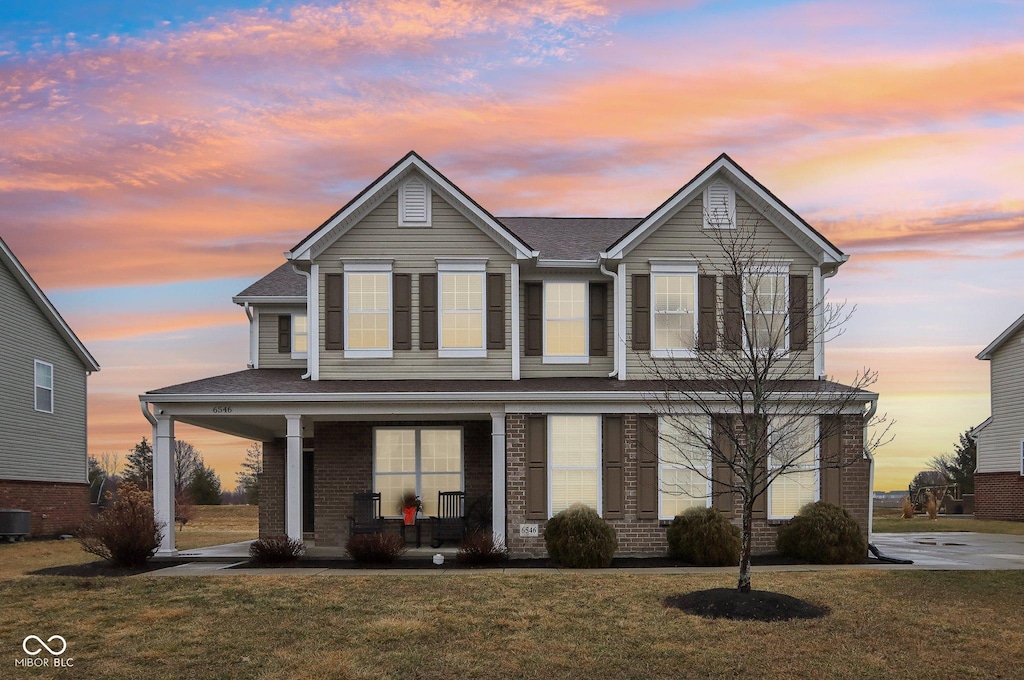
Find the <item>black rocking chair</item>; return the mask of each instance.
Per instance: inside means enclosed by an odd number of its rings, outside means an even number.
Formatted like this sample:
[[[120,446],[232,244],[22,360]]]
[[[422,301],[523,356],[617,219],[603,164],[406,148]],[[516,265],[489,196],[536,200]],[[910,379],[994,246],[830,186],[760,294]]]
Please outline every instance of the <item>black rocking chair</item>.
[[[360,534],[375,534],[384,532],[384,520],[381,513],[381,493],[359,492],[353,494],[353,501],[352,514],[349,518],[349,536]]]
[[[431,518],[432,522],[432,537],[431,546],[436,549],[445,541],[454,541],[461,542],[466,533],[465,498],[464,491],[438,492],[438,506],[437,515]]]

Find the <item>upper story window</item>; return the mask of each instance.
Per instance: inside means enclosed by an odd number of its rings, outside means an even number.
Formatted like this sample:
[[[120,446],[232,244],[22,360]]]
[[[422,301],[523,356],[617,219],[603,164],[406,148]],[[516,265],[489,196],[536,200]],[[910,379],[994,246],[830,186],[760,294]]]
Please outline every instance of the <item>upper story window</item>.
[[[34,407],[36,411],[48,413],[53,413],[53,368],[52,364],[37,360],[34,363]]]
[[[587,331],[587,284],[583,282],[544,282],[544,363],[587,363],[589,359]]]
[[[600,473],[601,449],[600,433],[601,425],[601,416],[553,415],[548,417],[549,483],[549,517],[578,502],[586,504],[601,513]]]
[[[346,357],[388,358],[392,356],[391,299],[391,287],[392,277],[390,264],[346,264],[345,278],[346,304],[345,349]]]
[[[438,356],[443,357],[486,357],[485,338],[485,315],[484,292],[485,262],[469,262],[447,263],[438,263],[439,277],[440,320]]]
[[[704,189],[703,195],[704,229],[733,229],[736,225],[736,209],[735,192],[733,188],[723,181],[715,180]]]
[[[413,176],[402,183],[399,188],[399,226],[418,226],[427,227],[431,226],[431,193],[429,187],[423,179]]]
[[[297,313],[292,315],[291,328],[291,351],[294,358],[306,358],[308,350],[308,319],[306,313]]]
[[[690,356],[694,353],[698,319],[696,311],[697,265],[652,265],[651,284],[652,313],[651,318],[652,356],[665,358]]]
[[[817,417],[796,417],[776,416],[777,420],[785,419],[785,423],[775,428],[769,423],[769,438],[771,450],[769,465],[771,470],[785,469],[768,487],[768,499],[769,519],[789,519],[796,515],[803,506],[816,500],[818,496],[818,479]]]
[[[660,501],[659,518],[670,519],[693,507],[708,507],[711,503],[711,460],[710,451],[701,445],[705,431],[710,438],[710,419],[705,415],[677,415],[670,418],[661,418],[659,433],[659,475]]]
[[[782,351],[789,349],[788,317],[789,313],[789,282],[788,269],[775,268],[749,272],[744,279],[743,304],[750,341],[754,349],[769,349]]]

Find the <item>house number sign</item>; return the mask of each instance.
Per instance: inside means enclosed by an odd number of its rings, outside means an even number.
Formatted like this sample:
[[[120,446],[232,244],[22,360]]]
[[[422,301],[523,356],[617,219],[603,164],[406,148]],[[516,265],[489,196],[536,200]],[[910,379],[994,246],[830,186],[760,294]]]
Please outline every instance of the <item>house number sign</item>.
[[[211,411],[215,414],[229,414],[233,412],[232,407],[228,406],[215,406]]]

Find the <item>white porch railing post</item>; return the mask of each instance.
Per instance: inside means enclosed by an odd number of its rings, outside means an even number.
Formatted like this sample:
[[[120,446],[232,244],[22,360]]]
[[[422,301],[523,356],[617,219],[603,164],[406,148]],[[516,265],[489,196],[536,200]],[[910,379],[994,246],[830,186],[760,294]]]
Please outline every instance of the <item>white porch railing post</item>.
[[[175,504],[174,473],[174,419],[169,416],[157,415],[154,429],[153,458],[153,496],[154,516],[157,523],[162,529],[163,538],[156,555],[164,557],[176,555],[174,530]]]
[[[505,545],[506,527],[506,448],[505,417],[504,413],[492,413],[492,528],[495,544]]]
[[[287,415],[287,452],[285,482],[285,526],[288,537],[293,540],[302,541],[302,485],[301,481],[302,461],[302,424],[300,415]]]

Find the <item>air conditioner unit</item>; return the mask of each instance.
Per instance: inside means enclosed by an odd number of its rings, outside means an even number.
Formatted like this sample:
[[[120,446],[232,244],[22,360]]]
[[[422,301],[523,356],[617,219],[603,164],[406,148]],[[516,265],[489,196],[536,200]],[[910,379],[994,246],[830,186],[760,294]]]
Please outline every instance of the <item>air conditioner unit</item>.
[[[0,509],[0,540],[5,540],[12,543],[14,540],[27,538],[30,533],[31,514],[29,511],[14,509]]]

